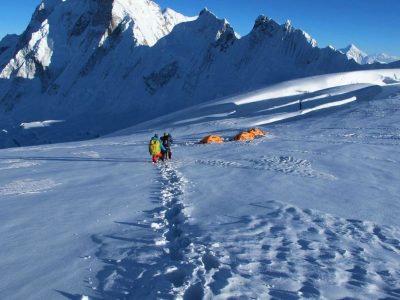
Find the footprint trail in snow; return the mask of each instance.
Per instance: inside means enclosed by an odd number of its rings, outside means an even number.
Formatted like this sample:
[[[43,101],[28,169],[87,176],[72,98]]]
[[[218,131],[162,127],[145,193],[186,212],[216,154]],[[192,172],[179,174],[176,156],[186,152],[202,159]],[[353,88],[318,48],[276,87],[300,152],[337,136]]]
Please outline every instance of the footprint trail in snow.
[[[371,292],[385,299],[400,299],[400,233],[399,228],[377,226],[369,222],[342,219],[309,210],[305,210],[271,201],[252,204],[265,213],[255,216],[230,217],[227,222],[215,224],[215,228],[208,228],[212,234],[207,238],[222,267],[215,271],[209,286],[212,297],[216,299],[225,299],[233,296],[245,299],[305,299],[346,299],[368,299]]]
[[[257,202],[250,204],[256,208],[257,215],[239,216],[220,216],[201,229],[190,223],[190,218],[184,205],[185,189],[190,184],[178,170],[177,162],[169,162],[158,166],[159,177],[153,199],[157,206],[146,214],[150,217],[136,226],[136,233],[128,231],[122,236],[99,239],[100,249],[96,256],[104,259],[108,264],[97,276],[99,283],[97,290],[103,298],[134,299],[248,299],[343,299],[347,298],[367,299],[371,292],[383,299],[400,299],[400,229],[396,227],[379,226],[371,222],[339,218],[334,216],[273,201]],[[268,161],[267,165],[275,165],[275,160]],[[116,247],[116,240],[120,241],[122,246]],[[284,161],[289,167],[296,164]],[[311,170],[307,164],[305,170]]]
[[[96,275],[99,285],[93,288],[98,296],[102,298],[135,299],[202,299],[205,295],[208,271],[219,265],[218,261],[205,246],[198,244],[194,226],[189,225],[183,202],[185,188],[187,181],[172,163],[168,162],[158,166],[160,178],[157,182],[159,186],[153,196],[154,200],[159,206],[150,211],[146,212],[150,218],[138,224],[133,224],[136,228],[134,234],[129,230],[117,236],[93,237],[94,241],[100,246],[96,256],[104,261],[107,265]],[[127,241],[132,243],[127,245]]]
[[[163,231],[163,239],[160,244],[164,243],[167,248],[163,250],[170,255],[171,265],[168,270],[167,277],[174,285],[173,291],[175,297],[186,299],[200,299],[207,298],[209,291],[208,286],[212,279],[213,270],[218,268],[220,264],[218,260],[206,245],[200,242],[200,237],[195,234],[198,232],[195,227],[188,224],[188,217],[185,213],[183,202],[184,192],[185,186],[187,182],[180,172],[175,169],[171,163],[166,163],[161,168],[161,174],[163,179],[161,197],[164,209],[158,217],[159,221],[152,226]]]

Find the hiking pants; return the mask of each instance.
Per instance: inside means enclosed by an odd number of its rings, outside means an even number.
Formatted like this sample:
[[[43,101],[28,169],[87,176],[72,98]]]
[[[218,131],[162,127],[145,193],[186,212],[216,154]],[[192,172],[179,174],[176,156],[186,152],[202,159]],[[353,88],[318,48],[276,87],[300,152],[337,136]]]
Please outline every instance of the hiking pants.
[[[163,155],[162,159],[164,160],[169,159],[171,159],[172,155],[171,151],[172,150],[168,149],[164,152],[162,152],[162,157]]]
[[[158,159],[162,158],[160,159],[162,159],[163,156],[160,152],[159,154],[153,155],[152,158],[153,163],[157,163]]]

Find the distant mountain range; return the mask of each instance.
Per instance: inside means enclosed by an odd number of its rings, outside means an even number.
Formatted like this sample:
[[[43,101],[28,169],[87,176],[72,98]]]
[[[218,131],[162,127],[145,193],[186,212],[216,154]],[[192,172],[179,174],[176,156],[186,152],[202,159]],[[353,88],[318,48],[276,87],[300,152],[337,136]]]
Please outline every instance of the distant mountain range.
[[[155,2],[148,0],[127,1],[123,0],[43,0],[34,13],[28,27],[20,36],[12,35],[6,36],[0,43],[0,147],[46,143],[93,138],[196,104],[243,92],[289,79],[321,74],[364,69],[378,66],[361,66],[341,52],[329,47],[321,49],[317,47],[316,41],[305,32],[295,28],[288,22],[281,25],[265,16],[258,17],[251,32],[240,39],[226,20],[219,19],[205,8],[197,17],[186,17],[170,9],[162,10]],[[37,128],[19,124],[48,120]]]
[[[394,56],[389,55],[384,53],[376,54],[369,55],[362,51],[353,44],[352,44],[344,48],[338,50],[345,54],[348,58],[348,59],[352,59],[358,63],[361,64],[369,64],[378,63],[385,64],[394,62],[400,60],[400,57]]]

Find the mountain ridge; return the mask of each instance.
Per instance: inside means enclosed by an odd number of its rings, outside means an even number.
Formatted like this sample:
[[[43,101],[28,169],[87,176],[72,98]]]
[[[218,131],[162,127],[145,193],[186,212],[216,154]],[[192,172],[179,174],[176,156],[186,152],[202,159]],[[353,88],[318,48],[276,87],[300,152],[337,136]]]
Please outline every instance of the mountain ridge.
[[[17,137],[26,144],[85,139],[109,133],[176,110],[232,94],[248,91],[285,80],[320,74],[357,70],[364,68],[332,48],[318,48],[315,40],[302,30],[296,29],[288,22],[281,25],[265,16],[258,16],[251,32],[239,39],[227,20],[218,18],[207,9],[202,10],[198,17],[185,17],[171,9],[162,11],[160,7],[152,1],[144,0],[132,1],[110,0],[106,1],[90,0],[66,2],[65,1],[43,1],[36,10],[29,25],[12,50],[14,44],[2,41],[0,45],[9,45],[0,56],[0,66],[5,65],[0,71],[0,105],[4,119],[0,125],[9,132],[8,139]],[[16,128],[20,123],[47,120],[64,120],[41,131],[30,130],[28,134],[34,138],[26,138],[27,132]]]

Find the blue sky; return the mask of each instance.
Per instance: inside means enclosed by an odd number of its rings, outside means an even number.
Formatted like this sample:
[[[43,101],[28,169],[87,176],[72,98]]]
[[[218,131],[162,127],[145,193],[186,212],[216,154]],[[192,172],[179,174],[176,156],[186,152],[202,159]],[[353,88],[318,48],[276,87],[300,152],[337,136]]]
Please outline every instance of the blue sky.
[[[227,19],[238,33],[245,35],[250,31],[257,16],[261,14],[267,15],[280,23],[290,19],[294,27],[303,29],[316,39],[320,48],[331,44],[336,48],[344,47],[351,43],[355,44],[361,49],[369,53],[383,52],[394,55],[400,55],[400,0],[246,0],[155,0],[163,7],[170,7],[186,15],[196,15],[203,7],[207,7],[219,17]],[[9,33],[21,33],[25,28],[39,0],[12,0],[10,1],[0,1],[0,38]]]

